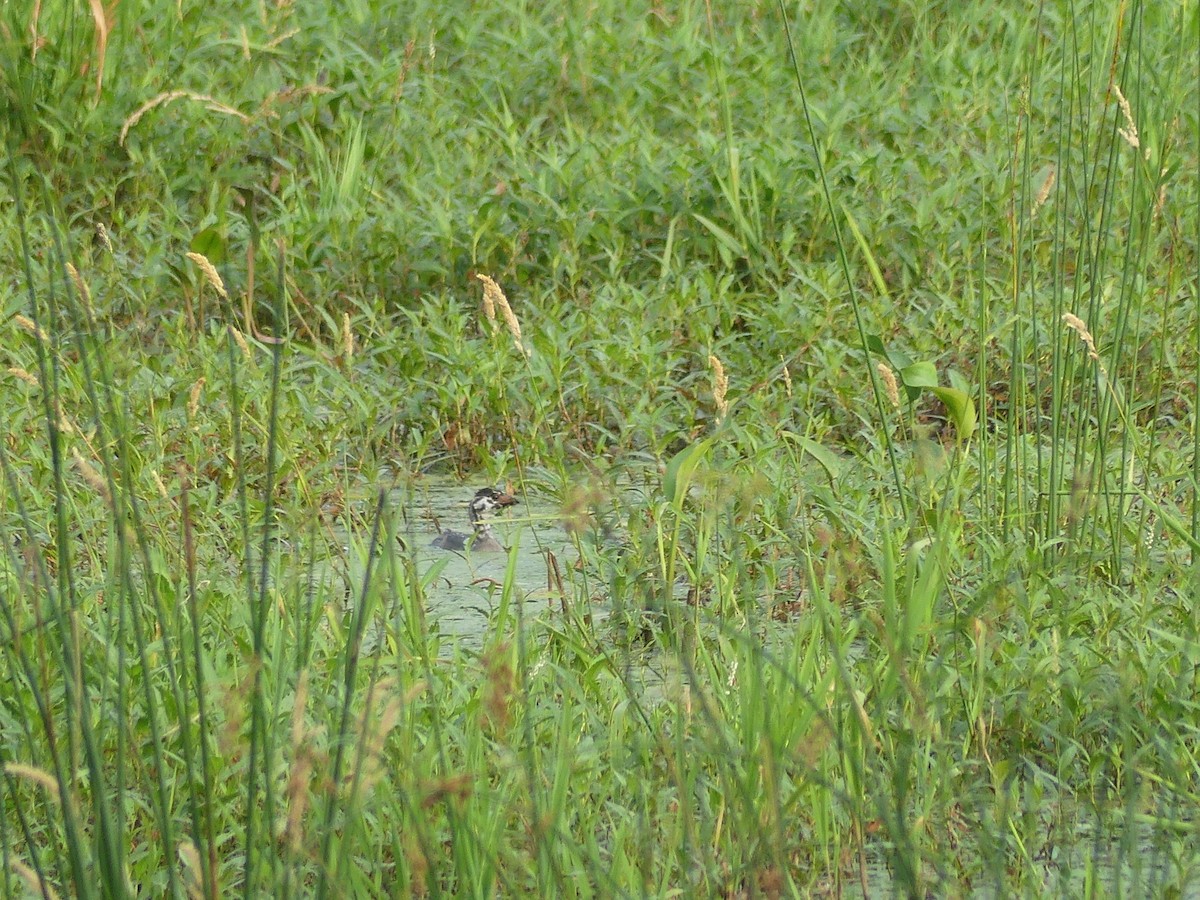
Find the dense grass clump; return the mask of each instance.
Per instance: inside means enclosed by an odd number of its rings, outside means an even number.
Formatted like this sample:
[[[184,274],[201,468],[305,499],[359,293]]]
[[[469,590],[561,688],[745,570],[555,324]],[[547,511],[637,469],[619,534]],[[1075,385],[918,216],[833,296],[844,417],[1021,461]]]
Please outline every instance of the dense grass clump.
[[[7,150],[0,236],[4,336],[0,377],[0,844],[3,896],[739,896],[1186,895],[1200,887],[1197,802],[1200,302],[1200,11],[1195,3],[1043,3],[1034,10],[984,3],[684,4],[237,3],[29,3],[0,8],[0,130]],[[437,501],[449,481],[509,484],[523,499],[508,555],[488,561],[427,553],[434,517],[461,515]],[[465,638],[450,619],[466,610],[477,623]]]

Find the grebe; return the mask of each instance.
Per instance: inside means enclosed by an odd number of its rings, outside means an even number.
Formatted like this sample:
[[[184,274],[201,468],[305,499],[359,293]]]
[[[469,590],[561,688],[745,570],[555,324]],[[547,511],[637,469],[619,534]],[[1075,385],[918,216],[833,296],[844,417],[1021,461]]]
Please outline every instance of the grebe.
[[[470,535],[454,531],[444,531],[437,535],[431,543],[432,547],[453,551],[496,552],[505,550],[492,533],[489,525],[484,520],[484,516],[492,511],[519,503],[516,497],[491,487],[478,490],[469,504],[468,518],[474,532]]]

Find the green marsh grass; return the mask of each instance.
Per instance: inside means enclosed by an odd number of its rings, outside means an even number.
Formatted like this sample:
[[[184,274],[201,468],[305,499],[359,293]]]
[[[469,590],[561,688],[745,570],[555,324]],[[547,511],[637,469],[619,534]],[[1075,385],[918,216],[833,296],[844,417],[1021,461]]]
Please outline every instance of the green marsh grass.
[[[482,6],[405,3],[121,6],[6,4],[0,18],[7,203],[0,214],[0,266],[4,266],[0,523],[2,887],[5,896],[586,896],[1187,895],[1197,880],[1196,483],[1200,334],[1196,3],[1043,3],[1032,9],[897,1],[881,4]],[[422,482],[452,474],[556,503],[573,526],[560,543],[518,526],[501,576],[471,586],[487,617],[474,641],[452,639],[429,611],[447,569],[423,553]],[[545,554],[545,586],[517,575],[525,552]]]

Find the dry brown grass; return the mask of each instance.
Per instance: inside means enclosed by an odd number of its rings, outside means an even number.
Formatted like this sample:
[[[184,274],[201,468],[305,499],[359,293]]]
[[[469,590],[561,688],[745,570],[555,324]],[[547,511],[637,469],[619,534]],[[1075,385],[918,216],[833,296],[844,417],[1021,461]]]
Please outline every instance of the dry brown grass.
[[[187,99],[191,101],[204,104],[209,110],[238,118],[245,123],[251,122],[250,117],[238,110],[224,104],[210,96],[182,90],[175,90],[161,93],[148,101],[136,110],[125,120],[120,131],[118,143],[123,146],[130,130],[149,112],[159,106],[171,103],[179,99]]]

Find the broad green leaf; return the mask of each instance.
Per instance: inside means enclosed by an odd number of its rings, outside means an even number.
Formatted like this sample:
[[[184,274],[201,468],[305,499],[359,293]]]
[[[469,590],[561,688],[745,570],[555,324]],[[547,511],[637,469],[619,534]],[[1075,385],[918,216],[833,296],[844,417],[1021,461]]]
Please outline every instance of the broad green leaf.
[[[938,385],[938,378],[936,368],[932,362],[917,362],[900,368],[898,372],[901,380],[904,385],[907,398],[910,402],[914,401],[924,389],[936,389]]]
[[[883,357],[893,369],[898,371],[913,364],[911,357],[899,350],[889,350],[885,345],[878,334],[868,334],[866,340],[868,350]]]
[[[951,387],[964,392],[971,393],[973,385],[960,372],[955,369],[951,369],[946,372],[947,379]]]
[[[711,447],[712,439],[707,438],[684,448],[677,453],[667,465],[663,480],[664,494],[677,511],[681,511],[691,481],[696,469]]]
[[[214,265],[220,265],[226,259],[225,241],[217,227],[209,227],[203,229],[194,236],[189,245],[189,251],[203,255]]]
[[[936,368],[932,362],[917,362],[904,367],[899,372],[902,381],[907,387],[916,388],[935,388],[938,384],[938,378]]]
[[[977,423],[977,415],[975,405],[970,395],[958,389],[946,387],[932,387],[932,391],[944,404],[950,417],[954,424],[960,441],[968,441],[973,434]]]
[[[693,213],[693,218],[706,228],[734,258],[742,258],[747,256],[746,250],[742,244],[734,235],[711,220],[701,215]]]
[[[812,457],[826,472],[831,481],[840,476],[841,460],[834,452],[815,441],[811,439],[792,432],[783,432],[783,436],[797,444],[804,453]]]

